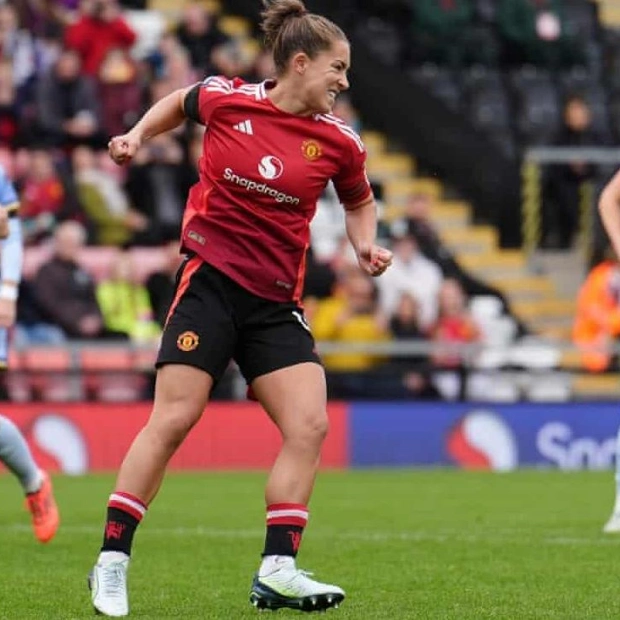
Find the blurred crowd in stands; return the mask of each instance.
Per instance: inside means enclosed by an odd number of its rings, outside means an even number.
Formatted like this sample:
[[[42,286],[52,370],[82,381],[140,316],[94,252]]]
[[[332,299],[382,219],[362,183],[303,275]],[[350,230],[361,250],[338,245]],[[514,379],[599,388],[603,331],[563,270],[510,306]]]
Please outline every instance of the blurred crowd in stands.
[[[607,146],[620,144],[620,31],[602,26],[596,0],[390,0],[380,3],[356,0],[355,4],[373,17],[358,21],[360,31],[376,54],[389,64],[397,66],[415,82],[428,90],[443,104],[488,136],[507,158],[519,158],[528,147],[551,146]],[[549,249],[568,249],[574,246],[578,222],[580,188],[586,181],[600,187],[609,176],[610,167],[599,168],[583,163],[544,166],[544,199],[542,247]],[[596,239],[591,263],[601,259],[603,241]]]
[[[0,161],[20,191],[27,248],[25,276],[20,293],[15,344],[20,348],[96,339],[144,344],[156,342],[165,318],[180,260],[178,238],[187,189],[197,180],[196,165],[201,152],[203,128],[187,123],[183,128],[150,141],[128,167],[116,167],[106,155],[108,137],[126,131],[150,104],[170,92],[215,73],[261,81],[274,73],[269,56],[247,40],[226,35],[218,26],[218,18],[198,2],[183,3],[178,22],[171,23],[142,0],[6,0],[0,4]],[[396,252],[393,268],[375,282],[359,272],[345,237],[343,211],[330,187],[318,204],[308,262],[305,308],[317,340],[345,343],[360,341],[379,343],[402,340],[445,343],[439,354],[423,352],[392,358],[384,353],[332,351],[323,358],[331,374],[331,397],[459,397],[460,381],[439,385],[432,371],[441,367],[457,374],[467,361],[463,353],[449,349],[452,343],[508,342],[528,334],[528,329],[513,315],[503,294],[466,272],[442,242],[430,218],[434,197],[422,193],[410,196],[404,216],[380,226],[380,234]],[[481,62],[492,74],[500,63],[534,63],[545,68],[569,67],[582,61],[587,51],[575,41],[563,20],[559,0],[408,0],[413,17],[406,60],[419,68],[430,61],[448,69]],[[592,172],[587,165],[560,167],[549,179],[550,196],[558,202],[547,217],[553,243],[570,244],[575,230],[577,183]],[[556,140],[579,145],[596,140],[587,96],[572,92]],[[360,132],[362,125],[347,97],[341,96],[334,111]],[[485,3],[493,7],[496,26],[491,28],[480,11]],[[374,183],[375,193],[381,205],[382,184]]]

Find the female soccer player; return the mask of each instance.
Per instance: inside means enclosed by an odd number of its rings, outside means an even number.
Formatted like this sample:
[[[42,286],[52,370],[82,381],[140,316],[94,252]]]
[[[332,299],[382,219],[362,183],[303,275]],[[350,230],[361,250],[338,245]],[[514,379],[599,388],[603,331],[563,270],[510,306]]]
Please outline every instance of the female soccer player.
[[[183,223],[182,246],[188,256],[179,273],[177,290],[168,315],[158,359],[155,398],[151,417],[128,451],[109,502],[102,549],[91,576],[92,601],[97,611],[109,616],[125,616],[128,612],[126,577],[133,535],[159,488],[169,459],[201,416],[212,388],[234,357],[253,392],[280,431],[283,443],[266,485],[266,536],[261,565],[252,585],[250,601],[259,608],[287,607],[308,611],[336,606],[345,598],[342,588],[316,581],[296,568],[295,559],[308,518],[308,505],[327,428],[325,376],[299,302],[302,291],[305,257],[316,201],[331,178],[346,210],[346,229],[363,271],[378,277],[391,263],[392,253],[375,245],[376,207],[365,171],[365,150],[356,133],[330,113],[338,94],[348,88],[349,44],[342,30],[324,17],[307,12],[301,0],[278,0],[265,4],[262,27],[275,61],[277,78],[256,85],[216,76],[167,96],[154,105],[130,132],[110,140],[109,152],[119,165],[132,159],[145,140],[173,128],[188,118],[206,126],[199,182],[190,190]]]
[[[0,460],[18,479],[26,496],[26,504],[31,514],[35,537],[42,543],[47,543],[55,536],[59,523],[59,514],[52,490],[51,482],[48,475],[38,467],[22,434],[12,421],[0,414]],[[0,237],[1,241],[0,266],[0,370],[6,370],[8,365],[8,333],[15,321],[18,290],[21,274],[23,247],[20,221],[18,215],[19,202],[17,194],[4,169],[0,166]]]

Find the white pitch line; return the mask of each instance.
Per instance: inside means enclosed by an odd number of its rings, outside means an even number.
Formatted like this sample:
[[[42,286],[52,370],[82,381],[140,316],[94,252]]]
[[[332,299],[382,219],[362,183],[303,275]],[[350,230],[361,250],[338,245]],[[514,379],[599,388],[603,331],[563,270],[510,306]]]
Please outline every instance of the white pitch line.
[[[336,538],[370,543],[396,541],[454,543],[462,542],[467,543],[518,543],[526,541],[550,545],[620,545],[620,536],[599,536],[598,533],[587,536],[551,536],[533,537],[531,531],[522,528],[510,530],[491,530],[487,533],[475,534],[465,534],[457,530],[417,531],[356,531],[314,530],[313,535],[320,538],[332,537]],[[264,529],[223,529],[199,527],[152,527],[146,526],[140,529],[140,537],[156,536],[200,537],[218,539],[261,539],[264,535]],[[102,527],[86,525],[61,525],[60,531],[77,534],[100,534]],[[31,526],[24,524],[11,524],[3,528],[2,532],[31,532]]]

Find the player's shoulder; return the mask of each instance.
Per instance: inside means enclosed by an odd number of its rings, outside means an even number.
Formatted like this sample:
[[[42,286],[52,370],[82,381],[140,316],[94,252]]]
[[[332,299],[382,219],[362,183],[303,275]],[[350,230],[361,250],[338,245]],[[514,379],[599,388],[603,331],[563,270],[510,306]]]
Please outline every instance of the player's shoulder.
[[[345,144],[356,147],[359,152],[364,152],[365,148],[362,140],[355,130],[342,119],[334,114],[317,114],[315,117],[318,122],[328,131],[336,133]]]
[[[230,78],[220,75],[207,76],[202,82],[200,87],[207,92],[222,95],[247,97],[253,99],[260,99],[264,97],[264,86],[260,83],[250,83],[238,77]]]

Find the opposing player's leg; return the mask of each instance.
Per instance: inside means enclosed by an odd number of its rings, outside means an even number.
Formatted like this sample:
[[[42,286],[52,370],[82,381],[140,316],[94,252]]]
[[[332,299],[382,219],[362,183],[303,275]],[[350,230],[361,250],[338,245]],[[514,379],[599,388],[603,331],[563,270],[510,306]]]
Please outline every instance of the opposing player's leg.
[[[328,421],[326,409],[326,391],[324,370],[319,363],[307,362],[277,370],[257,378],[251,383],[254,393],[282,434],[282,446],[266,485],[267,527],[262,563],[251,587],[250,602],[257,607],[275,609],[284,607],[307,611],[316,611],[338,606],[346,594],[340,587],[312,580],[308,573],[297,568],[295,560],[308,518],[308,506],[320,458],[321,447],[328,431]]]
[[[615,482],[615,501],[611,516],[604,526],[603,528],[603,532],[608,533],[620,533],[620,427],[618,430],[616,441],[616,459]]]
[[[38,467],[27,444],[25,439],[13,422],[4,416],[0,416],[0,459],[18,479],[26,496],[26,505],[31,514],[33,530],[36,537],[41,543],[47,543],[54,537],[59,525],[59,513],[53,493],[51,481],[48,475]]]

